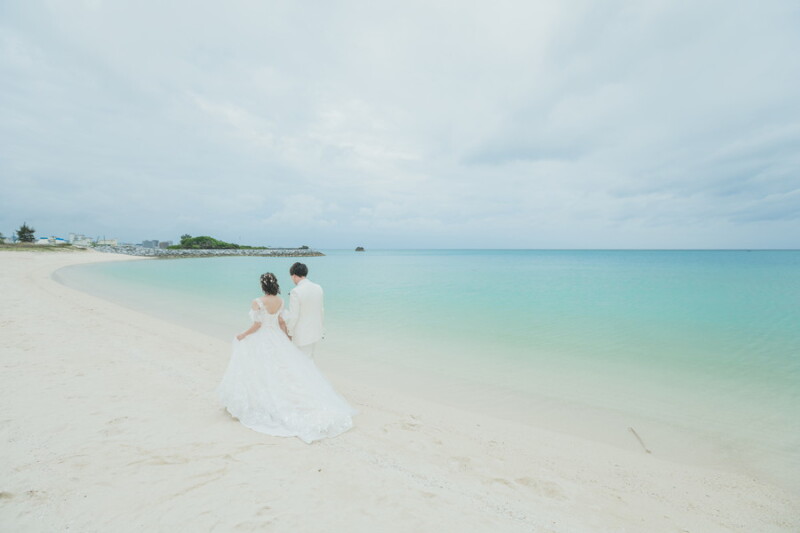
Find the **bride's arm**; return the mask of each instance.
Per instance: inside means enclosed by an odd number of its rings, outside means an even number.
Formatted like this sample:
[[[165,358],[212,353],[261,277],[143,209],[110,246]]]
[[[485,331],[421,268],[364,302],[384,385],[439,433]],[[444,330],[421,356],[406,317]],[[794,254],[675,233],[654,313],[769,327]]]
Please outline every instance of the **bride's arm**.
[[[253,323],[249,329],[242,333],[236,336],[236,338],[240,341],[249,335],[259,330],[261,326],[261,322],[253,322]]]
[[[288,332],[287,328],[286,323],[283,318],[283,317],[280,316],[278,317],[280,329],[291,339],[291,337]]]
[[[249,335],[259,330],[261,326],[261,322],[256,322],[254,321],[249,329],[235,337],[240,341]],[[255,301],[251,305],[251,311],[258,311],[259,307]]]

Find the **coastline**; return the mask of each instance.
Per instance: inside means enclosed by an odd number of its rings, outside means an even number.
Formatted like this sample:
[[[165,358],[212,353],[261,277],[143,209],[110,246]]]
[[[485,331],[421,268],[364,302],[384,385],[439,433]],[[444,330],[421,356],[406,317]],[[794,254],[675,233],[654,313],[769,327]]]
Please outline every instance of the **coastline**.
[[[318,362],[339,391],[360,410],[353,430],[335,439],[308,446],[297,440],[266,437],[242,427],[216,406],[213,391],[227,363],[230,347],[224,341],[164,322],[57,284],[50,276],[61,266],[94,261],[137,260],[130,256],[97,253],[51,254],[19,252],[0,255],[3,308],[2,364],[4,368],[2,454],[8,474],[0,491],[0,522],[18,531],[171,529],[194,530],[264,529],[306,531],[319,529],[357,531],[403,531],[442,528],[464,531],[678,531],[794,531],[800,527],[799,496],[746,476],[668,462],[640,450],[632,452],[396,394],[328,372],[324,361]]]
[[[148,248],[141,246],[98,246],[94,248],[96,252],[118,254],[132,256],[166,258],[226,257],[235,256],[268,257],[319,257],[325,254],[309,249],[268,249],[248,248],[226,249],[174,249]]]

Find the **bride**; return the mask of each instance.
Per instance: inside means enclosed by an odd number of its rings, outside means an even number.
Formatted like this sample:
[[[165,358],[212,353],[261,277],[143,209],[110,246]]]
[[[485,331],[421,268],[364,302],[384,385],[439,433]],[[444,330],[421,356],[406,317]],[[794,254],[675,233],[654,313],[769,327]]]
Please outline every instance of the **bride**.
[[[253,323],[248,330],[238,335],[234,341],[231,359],[218,390],[218,395],[223,406],[245,426],[259,432],[275,436],[295,436],[308,443],[324,438],[339,435],[352,427],[352,417],[356,412],[333,388],[308,356],[298,349],[290,340],[282,317],[283,301],[278,295],[280,291],[277,279],[273,273],[264,273],[260,279],[264,296],[252,301],[250,316]]]

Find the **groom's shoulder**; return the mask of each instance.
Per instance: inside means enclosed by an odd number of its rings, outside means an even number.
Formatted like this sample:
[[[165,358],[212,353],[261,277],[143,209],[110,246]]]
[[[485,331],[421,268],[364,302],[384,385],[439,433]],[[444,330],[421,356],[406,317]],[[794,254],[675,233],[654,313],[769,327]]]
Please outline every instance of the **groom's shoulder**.
[[[318,284],[310,280],[306,280],[306,283],[302,284],[305,286],[305,290],[310,293],[322,293],[322,287]]]
[[[323,291],[320,285],[308,279],[305,280],[290,290],[290,293],[294,292],[301,293],[299,292],[318,291]]]

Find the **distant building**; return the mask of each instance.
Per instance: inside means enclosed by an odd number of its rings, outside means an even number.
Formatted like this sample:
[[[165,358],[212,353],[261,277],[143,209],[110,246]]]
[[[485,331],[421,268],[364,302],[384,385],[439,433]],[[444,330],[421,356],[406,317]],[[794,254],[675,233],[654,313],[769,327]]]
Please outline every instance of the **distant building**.
[[[69,240],[68,238],[69,243],[78,246],[91,246],[94,240],[82,234],[69,233]]]
[[[40,245],[51,245],[68,244],[68,241],[64,239],[59,237],[52,236],[50,237],[41,237],[36,240],[35,244]]]
[[[146,240],[142,241],[141,246],[147,248],[155,248],[159,247],[159,241],[157,240]]]
[[[170,246],[172,245],[172,241],[163,241],[158,243],[158,247],[161,249],[166,249]]]
[[[97,241],[97,245],[117,246],[118,242],[117,239],[100,239]]]

